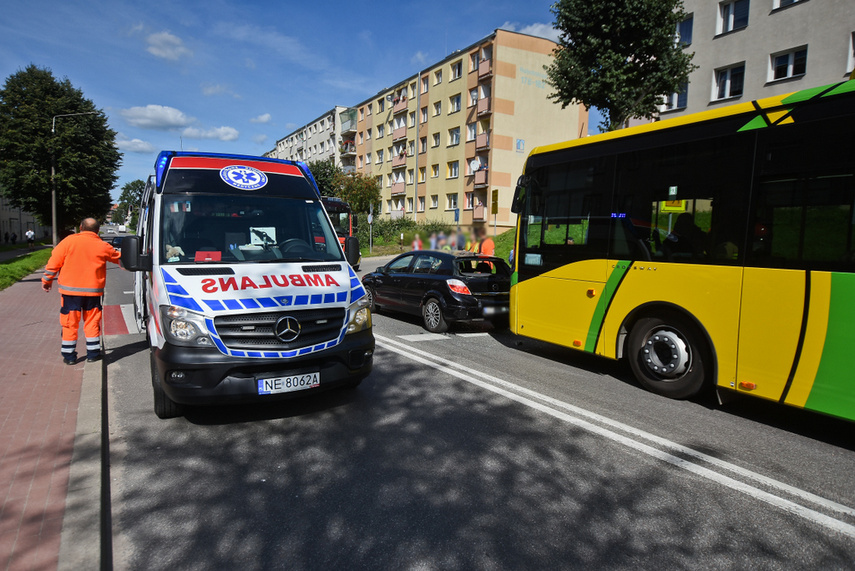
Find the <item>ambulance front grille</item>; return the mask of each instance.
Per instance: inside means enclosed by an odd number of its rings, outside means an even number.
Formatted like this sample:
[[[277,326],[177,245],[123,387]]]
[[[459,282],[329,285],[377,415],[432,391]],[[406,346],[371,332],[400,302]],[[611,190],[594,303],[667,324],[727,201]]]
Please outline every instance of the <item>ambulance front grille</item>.
[[[345,308],[322,309],[295,310],[280,312],[249,313],[217,316],[214,320],[215,331],[228,349],[247,350],[292,350],[310,346],[337,338],[344,324]],[[275,335],[274,330],[277,321],[283,316],[291,316],[300,323],[300,333],[294,341],[284,342]]]

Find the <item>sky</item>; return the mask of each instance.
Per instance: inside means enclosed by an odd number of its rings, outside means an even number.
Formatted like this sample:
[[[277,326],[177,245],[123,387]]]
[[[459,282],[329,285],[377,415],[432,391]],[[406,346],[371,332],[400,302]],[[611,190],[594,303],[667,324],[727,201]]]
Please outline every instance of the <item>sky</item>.
[[[124,157],[114,195],[116,199],[123,184],[148,177],[160,150],[194,150],[259,155],[274,148],[276,141],[337,105],[351,106],[491,34],[497,28],[556,39],[550,0],[496,0],[409,2],[341,1],[278,2],[211,0],[192,2],[33,0],[25,2],[6,2],[0,22],[0,74],[2,81],[31,64],[51,70],[56,79],[67,79],[105,113]]]

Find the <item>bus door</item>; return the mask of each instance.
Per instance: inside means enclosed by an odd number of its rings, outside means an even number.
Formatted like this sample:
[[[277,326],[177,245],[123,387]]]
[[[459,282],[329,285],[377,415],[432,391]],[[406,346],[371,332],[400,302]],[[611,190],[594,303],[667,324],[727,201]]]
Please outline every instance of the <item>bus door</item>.
[[[537,170],[527,176],[529,197],[525,200],[525,212],[520,213],[518,276],[515,333],[590,352],[595,351],[602,321],[601,309],[608,269],[607,255],[610,218],[605,214],[609,201],[606,197],[611,189],[605,179],[610,178],[610,171],[597,160],[550,165]]]

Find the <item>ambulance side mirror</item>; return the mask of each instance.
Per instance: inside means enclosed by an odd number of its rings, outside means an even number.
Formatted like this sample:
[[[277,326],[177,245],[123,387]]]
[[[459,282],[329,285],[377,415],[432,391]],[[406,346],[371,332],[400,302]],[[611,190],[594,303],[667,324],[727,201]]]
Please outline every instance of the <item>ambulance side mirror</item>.
[[[121,249],[121,259],[122,265],[126,270],[133,271],[151,271],[152,267],[151,255],[142,255],[141,250],[142,242],[139,236],[124,236]]]
[[[358,263],[360,256],[360,250],[358,237],[353,236],[345,238],[345,255],[348,263],[352,266]]]

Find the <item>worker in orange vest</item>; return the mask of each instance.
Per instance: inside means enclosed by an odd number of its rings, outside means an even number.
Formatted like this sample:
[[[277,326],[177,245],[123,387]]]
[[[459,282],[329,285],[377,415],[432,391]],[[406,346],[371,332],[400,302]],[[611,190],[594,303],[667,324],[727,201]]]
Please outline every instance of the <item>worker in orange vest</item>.
[[[78,361],[76,349],[79,324],[82,316],[84,323],[84,332],[86,340],[87,361],[92,362],[101,358],[101,341],[100,337],[102,308],[101,301],[106,281],[106,262],[120,263],[120,252],[99,237],[100,225],[94,218],[86,218],[81,223],[79,233],[68,236],[55,247],[45,269],[41,284],[45,292],[51,291],[53,281],[59,273],[58,288],[62,298],[60,321],[62,328],[62,341],[61,354],[65,364],[72,365]]]

